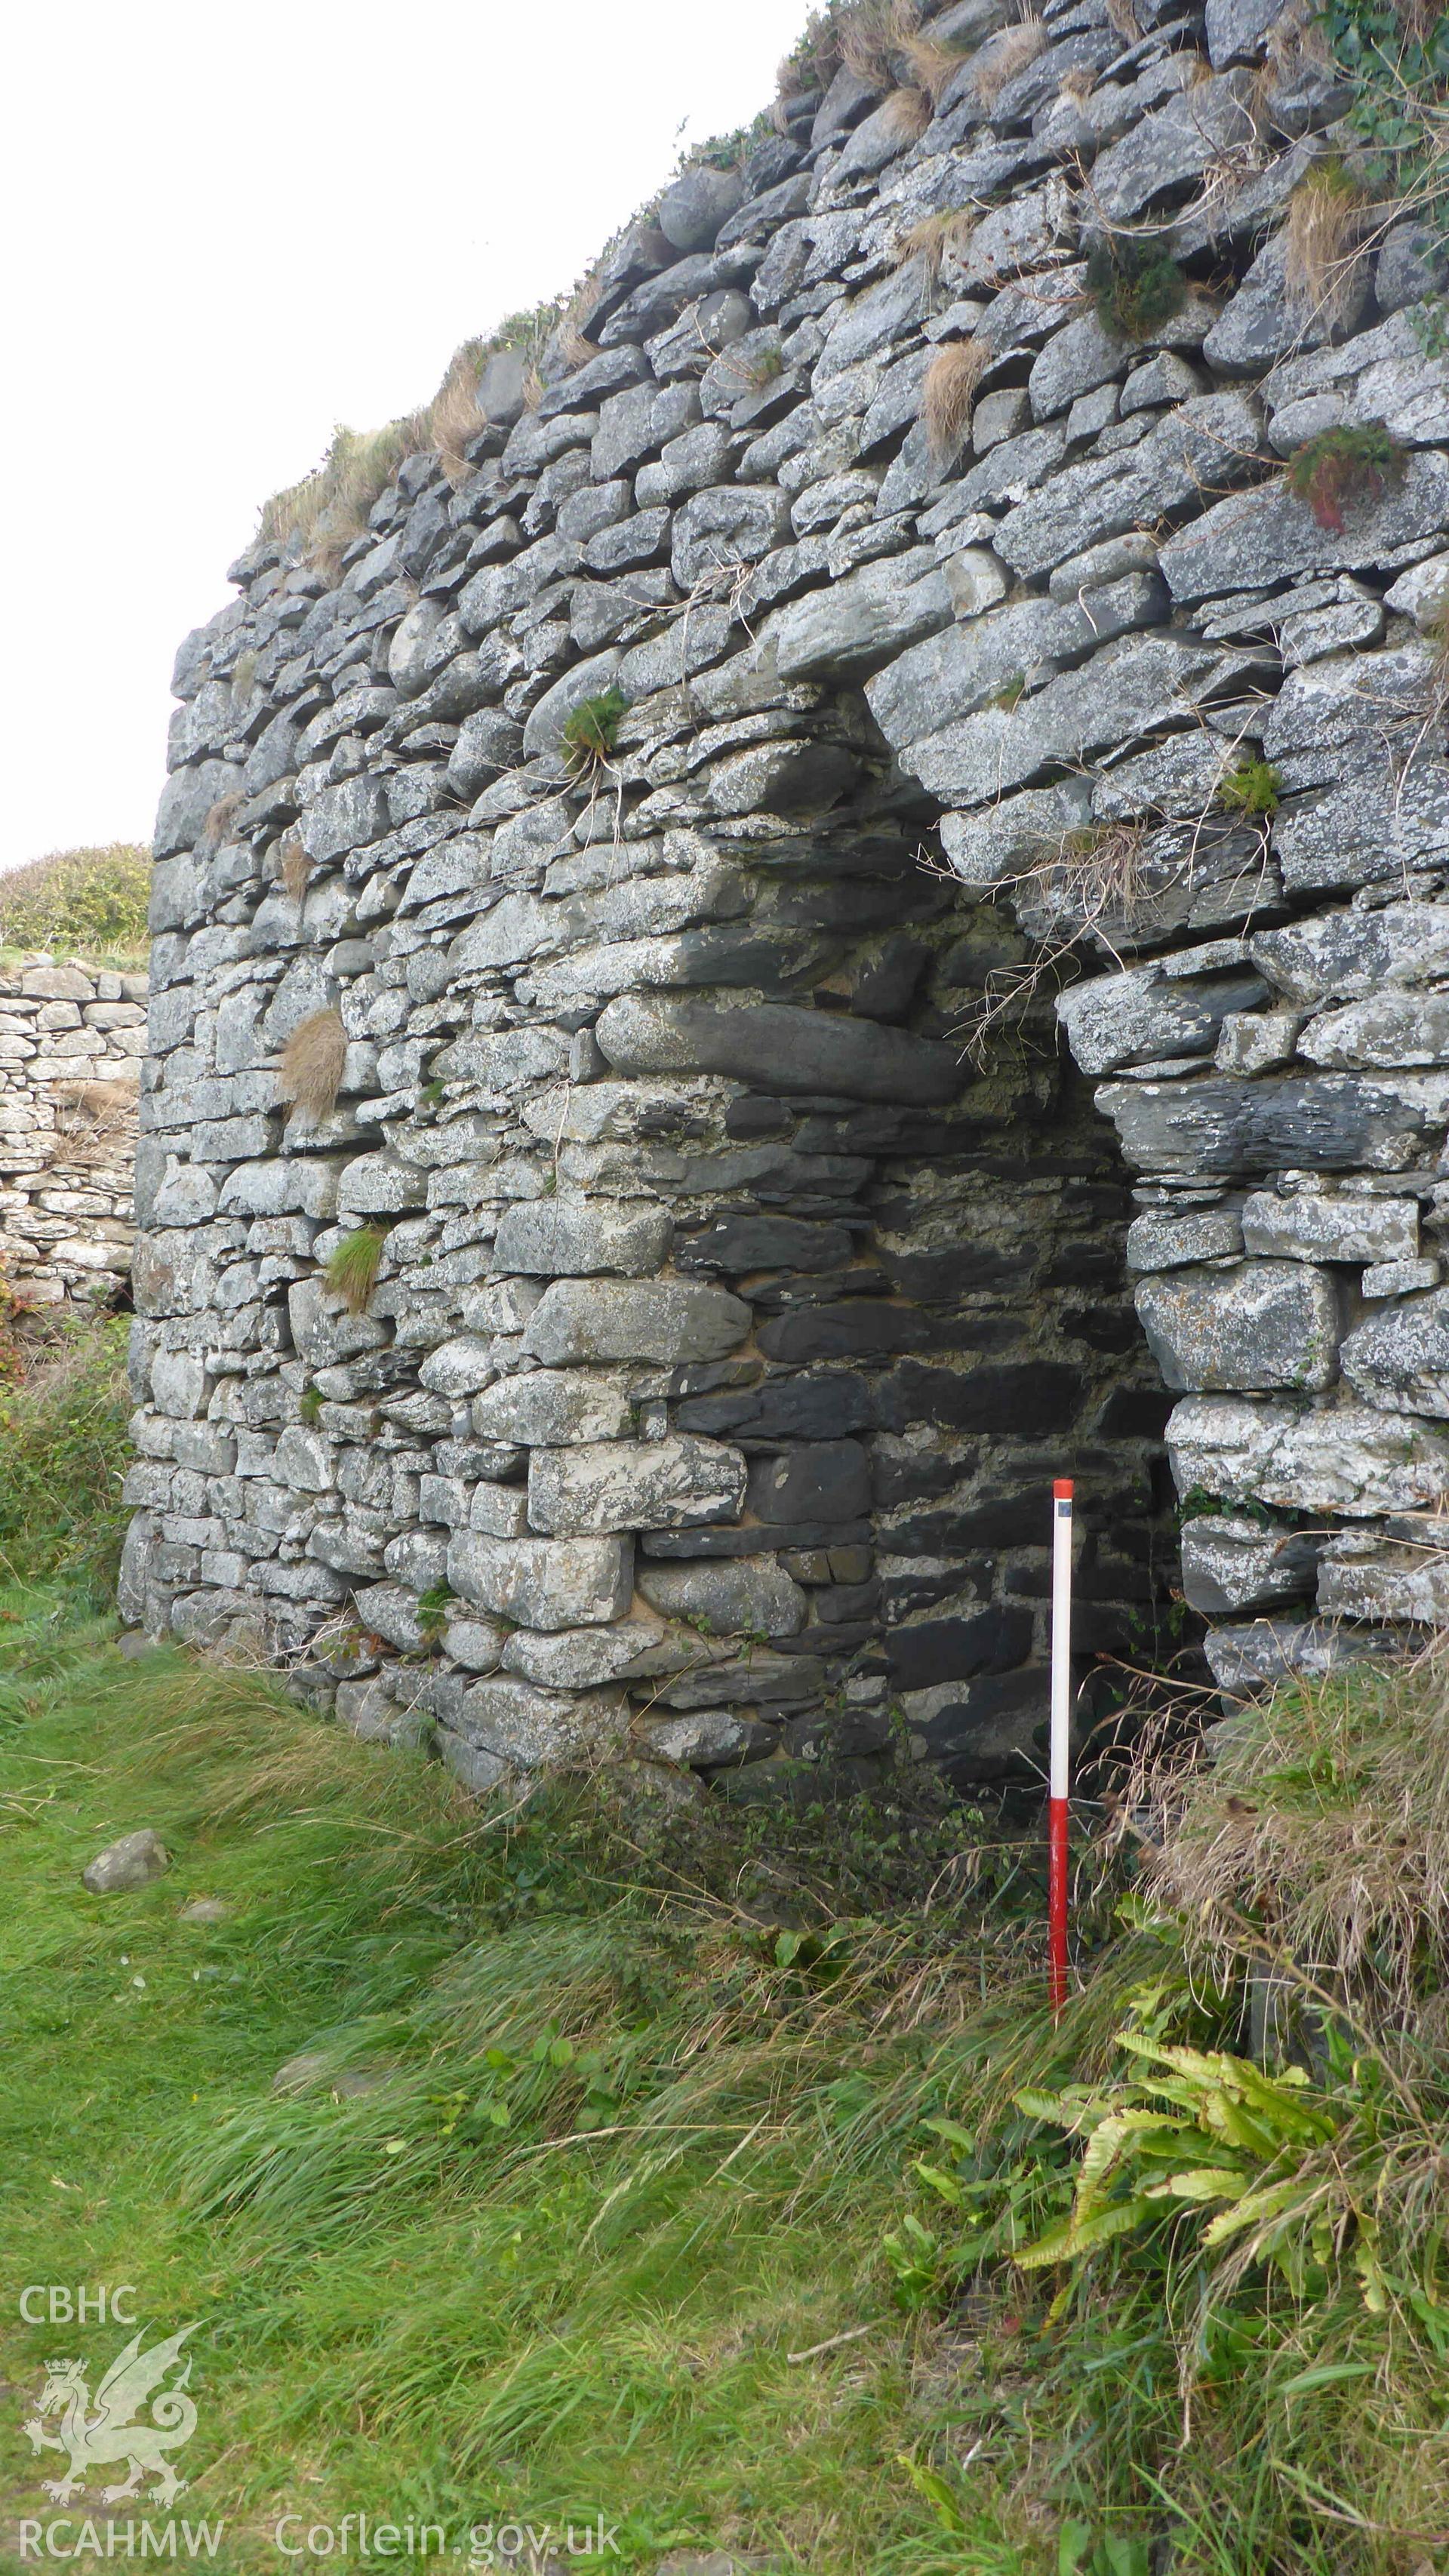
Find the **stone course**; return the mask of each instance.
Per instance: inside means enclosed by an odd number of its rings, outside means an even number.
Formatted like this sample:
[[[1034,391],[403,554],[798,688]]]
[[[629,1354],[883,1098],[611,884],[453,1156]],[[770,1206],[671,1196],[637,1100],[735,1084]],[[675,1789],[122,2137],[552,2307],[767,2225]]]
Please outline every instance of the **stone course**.
[[[231,569],[238,596],[179,651],[173,763],[157,823],[150,1044],[137,1171],[136,1445],[122,1607],[151,1630],[282,1657],[361,1734],[435,1745],[471,1785],[587,1758],[786,1787],[797,1756],[863,1780],[899,1718],[915,1750],[967,1782],[1030,1775],[1042,1749],[1047,1480],[1079,1478],[1082,1654],[1140,1653],[1169,1578],[1160,1438],[1188,1505],[1181,1576],[1223,1688],[1412,1640],[1449,1599],[1433,1536],[1449,1501],[1449,1329],[1439,1236],[1449,1217],[1449,779],[1433,628],[1449,589],[1449,363],[1425,352],[1419,250],[1388,211],[1333,321],[1286,286],[1281,227],[1293,187],[1351,138],[1342,83],[1279,50],[1264,0],[1138,8],[1136,37],[1104,0],[1044,0],[1046,46],[984,106],[966,56],[918,134],[846,72],[725,173],[694,170],[602,261],[576,319],[593,353],[556,338],[532,409],[516,355],[488,361],[467,477],[411,456],[328,582],[293,546],[258,540]],[[1105,221],[1152,229],[1187,267],[1179,310],[1135,341],[1090,308],[1085,257]],[[1374,419],[1405,444],[1403,471],[1322,526],[1280,469],[1308,435]],[[278,1058],[298,1028],[335,1012],[347,1044],[341,1093],[324,1116],[288,1108]],[[1008,1031],[964,1054],[959,1030],[1015,975],[1060,985],[1061,1054]],[[929,367],[967,339],[981,368],[970,431],[947,457],[920,416]],[[325,1287],[327,1258],[361,1223],[386,1229],[377,1286],[358,1316]],[[605,694],[623,709],[607,759],[581,775],[564,726]],[[1245,762],[1272,770],[1273,811],[1233,794]],[[1006,11],[976,0],[940,21],[988,37]]]
[[[0,968],[0,1276],[32,1306],[110,1302],[125,1290],[132,1257],[132,1177],[141,1066],[146,1044],[147,978],[37,953]]]

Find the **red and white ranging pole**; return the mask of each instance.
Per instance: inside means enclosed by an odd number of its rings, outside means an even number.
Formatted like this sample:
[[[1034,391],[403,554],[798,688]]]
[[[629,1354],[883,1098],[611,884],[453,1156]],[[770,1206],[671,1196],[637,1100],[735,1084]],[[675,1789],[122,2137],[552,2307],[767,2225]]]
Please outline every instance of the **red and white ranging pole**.
[[[1049,1982],[1053,2012],[1059,2016],[1066,2000],[1068,1960],[1068,1837],[1071,1688],[1071,1640],[1073,1481],[1059,1478],[1053,1486],[1052,1656],[1049,1779]]]

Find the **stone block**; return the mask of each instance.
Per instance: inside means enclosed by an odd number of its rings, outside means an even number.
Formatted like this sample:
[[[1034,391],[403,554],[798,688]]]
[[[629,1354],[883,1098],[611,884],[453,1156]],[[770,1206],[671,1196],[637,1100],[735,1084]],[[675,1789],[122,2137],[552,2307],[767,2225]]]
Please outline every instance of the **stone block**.
[[[1250,1193],[1242,1208],[1243,1241],[1251,1254],[1321,1262],[1394,1262],[1414,1259],[1418,1254],[1419,1218],[1417,1201],[1366,1195],[1329,1196],[1301,1191],[1285,1197],[1265,1191]]]
[[[1344,1341],[1342,1357],[1345,1378],[1368,1403],[1391,1413],[1449,1419],[1449,1289],[1435,1288],[1426,1293],[1400,1298],[1356,1327]]]
[[[541,1688],[574,1690],[595,1688],[622,1680],[648,1664],[665,1633],[659,1622],[628,1617],[608,1627],[581,1628],[542,1634],[521,1628],[507,1635],[502,1657],[504,1669]]]
[[[454,1592],[473,1605],[529,1628],[551,1631],[582,1625],[605,1625],[624,1616],[632,1594],[632,1545],[623,1538],[601,1538],[500,1540],[469,1532],[455,1532],[448,1546],[447,1579]]]
[[[527,1446],[626,1438],[635,1426],[635,1415],[624,1381],[579,1370],[545,1369],[508,1376],[474,1401],[472,1412],[474,1433],[482,1440]]]
[[[1167,1386],[1173,1390],[1324,1389],[1336,1379],[1341,1322],[1338,1290],[1329,1274],[1300,1262],[1246,1260],[1224,1270],[1187,1270],[1141,1280],[1135,1294],[1136,1307]]]
[[[512,1768],[528,1771],[606,1756],[620,1747],[627,1729],[627,1705],[618,1694],[599,1691],[574,1695],[545,1691],[514,1677],[497,1676],[477,1681],[467,1687],[454,1728],[466,1742]]]
[[[719,1360],[735,1348],[751,1329],[752,1315],[747,1304],[718,1288],[673,1281],[646,1282],[563,1280],[548,1288],[522,1336],[525,1353],[548,1364],[641,1359],[670,1362]]]
[[[1258,1502],[1280,1509],[1358,1518],[1449,1507],[1449,1438],[1434,1430],[1359,1402],[1304,1408],[1220,1395],[1190,1396],[1175,1408],[1167,1428],[1167,1448],[1180,1494],[1198,1490],[1232,1503]]]
[[[1322,1541],[1312,1533],[1278,1529],[1255,1520],[1225,1514],[1191,1518],[1181,1529],[1183,1594],[1191,1608],[1208,1617],[1230,1616],[1312,1596]]]
[[[674,1224],[667,1210],[592,1197],[576,1203],[558,1199],[519,1204],[505,1211],[500,1221],[494,1252],[495,1268],[544,1277],[583,1276],[604,1273],[639,1276],[656,1270],[667,1257]]]
[[[1323,1550],[1318,1586],[1318,1606],[1326,1618],[1348,1618],[1370,1621],[1403,1621],[1433,1627],[1449,1626],[1449,1554],[1438,1547],[1403,1543],[1364,1533],[1351,1533],[1332,1539]]]
[[[743,1503],[746,1477],[744,1456],[726,1444],[687,1435],[652,1441],[612,1441],[536,1451],[530,1463],[527,1513],[533,1529],[562,1537],[655,1527],[682,1529],[737,1519]]]
[[[625,1074],[706,1073],[733,1075],[772,1092],[841,1094],[853,1099],[935,1105],[953,1098],[964,1080],[955,1051],[947,1045],[826,1013],[770,1003],[731,1011],[708,1004],[629,994],[609,1003],[596,1025],[597,1040],[610,1066]]]
[[[707,1634],[726,1635],[747,1632],[770,1638],[797,1635],[807,1622],[808,1596],[773,1556],[725,1562],[690,1564],[645,1564],[639,1569],[639,1590],[646,1601],[666,1618],[697,1623]]]

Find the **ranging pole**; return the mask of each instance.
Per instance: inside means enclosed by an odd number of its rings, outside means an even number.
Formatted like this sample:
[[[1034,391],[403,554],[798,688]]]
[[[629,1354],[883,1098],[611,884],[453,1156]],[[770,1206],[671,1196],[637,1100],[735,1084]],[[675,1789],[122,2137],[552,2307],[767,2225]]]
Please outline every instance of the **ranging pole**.
[[[1069,1737],[1071,1706],[1071,1618],[1073,1482],[1058,1478],[1053,1487],[1052,1663],[1049,1792],[1049,1980],[1053,2013],[1060,2015],[1067,1991]]]

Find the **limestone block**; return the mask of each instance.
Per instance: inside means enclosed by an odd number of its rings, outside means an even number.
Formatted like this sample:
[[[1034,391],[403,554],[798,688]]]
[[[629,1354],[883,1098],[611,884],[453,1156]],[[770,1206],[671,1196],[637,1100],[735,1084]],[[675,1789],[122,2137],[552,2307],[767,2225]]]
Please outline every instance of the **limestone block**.
[[[640,1528],[688,1528],[737,1519],[744,1500],[746,1471],[742,1453],[724,1444],[686,1435],[651,1441],[615,1441],[536,1451],[529,1466],[528,1517],[533,1529],[564,1537]]]
[[[1416,1200],[1363,1195],[1328,1196],[1304,1191],[1285,1196],[1263,1190],[1249,1194],[1242,1208],[1243,1239],[1249,1253],[1319,1262],[1384,1262],[1414,1259],[1419,1251],[1419,1214]]]
[[[1189,1264],[1236,1256],[1243,1250],[1243,1234],[1238,1212],[1226,1207],[1177,1216],[1155,1212],[1138,1216],[1127,1231],[1126,1258],[1129,1268],[1142,1271],[1161,1271]]]
[[[1325,1617],[1416,1622],[1431,1626],[1449,1626],[1449,1556],[1438,1545],[1406,1544],[1354,1532],[1334,1539],[1324,1548],[1318,1587],[1318,1604]]]
[[[528,1525],[527,1499],[522,1488],[483,1482],[473,1488],[469,1507],[467,1525],[472,1530],[488,1536],[507,1538],[522,1536]]]
[[[667,1210],[592,1197],[576,1204],[556,1198],[506,1209],[500,1221],[494,1255],[496,1269],[547,1277],[592,1275],[600,1272],[636,1276],[654,1271],[666,1260],[674,1224]]]
[[[1355,1663],[1403,1653],[1403,1638],[1390,1630],[1352,1630],[1335,1620],[1314,1619],[1296,1622],[1263,1618],[1247,1626],[1222,1626],[1209,1631],[1204,1650],[1215,1678],[1225,1693],[1254,1695],[1275,1682],[1298,1675],[1323,1676]]]
[[[1304,1263],[1248,1260],[1230,1269],[1180,1272],[1141,1280],[1134,1295],[1137,1309],[1166,1385],[1173,1390],[1324,1389],[1337,1377],[1340,1313],[1337,1289],[1329,1274]]]
[[[1256,1521],[1225,1514],[1191,1519],[1182,1529],[1183,1594],[1192,1609],[1214,1617],[1270,1607],[1280,1602],[1308,1598],[1313,1592],[1322,1541],[1311,1533],[1272,1528]]]
[[[654,1759],[700,1768],[714,1768],[768,1754],[778,1742],[777,1731],[725,1708],[699,1710],[691,1714],[646,1720],[638,1731]]]
[[[589,1690],[630,1676],[656,1652],[666,1632],[658,1621],[630,1617],[607,1627],[582,1628],[543,1634],[520,1628],[507,1634],[502,1657],[505,1670],[543,1689]]]
[[[627,1705],[618,1694],[602,1691],[572,1695],[541,1690],[520,1679],[499,1677],[477,1681],[467,1688],[455,1729],[467,1743],[494,1756],[503,1764],[527,1771],[610,1755],[621,1746],[627,1727]]]
[[[623,1538],[530,1539],[500,1540],[469,1532],[455,1532],[448,1546],[447,1578],[452,1589],[468,1602],[527,1627],[551,1631],[582,1625],[606,1624],[624,1616],[632,1593],[632,1544]]]
[[[1167,1429],[1169,1455],[1180,1494],[1198,1489],[1236,1504],[1257,1501],[1281,1509],[1364,1517],[1449,1506],[1449,1437],[1364,1404],[1345,1403],[1307,1410],[1222,1395],[1190,1396],[1175,1408]]]
[[[723,1635],[748,1631],[771,1638],[797,1635],[808,1617],[808,1596],[773,1556],[691,1564],[646,1564],[639,1569],[639,1589],[645,1600],[666,1618],[697,1622],[706,1632]]]
[[[719,1360],[738,1345],[752,1327],[751,1308],[721,1289],[677,1282],[560,1281],[546,1291],[523,1336],[524,1352],[547,1363],[649,1359],[665,1362]]]
[[[420,1384],[429,1391],[458,1399],[475,1395],[492,1383],[498,1373],[492,1340],[472,1335],[462,1335],[443,1342],[429,1352],[419,1371]]]
[[[1250,1010],[1269,997],[1266,981],[1248,962],[1241,943],[1226,941],[1173,958],[1174,973],[1153,965],[1084,981],[1060,995],[1055,1006],[1077,1063],[1086,1074],[1104,1073],[1132,1063],[1211,1053],[1225,1015]]]
[[[1391,1413],[1449,1418],[1449,1289],[1435,1288],[1426,1293],[1400,1298],[1359,1325],[1345,1340],[1342,1356],[1345,1378],[1371,1404]]]
[[[545,1369],[514,1374],[495,1384],[475,1400],[472,1409],[473,1429],[480,1440],[535,1446],[554,1443],[593,1442],[626,1437],[634,1428],[635,1418],[625,1381],[581,1370]]]
[[[417,1595],[399,1583],[387,1582],[359,1588],[354,1597],[358,1618],[364,1628],[380,1636],[403,1652],[420,1652],[427,1642],[417,1619]]]

